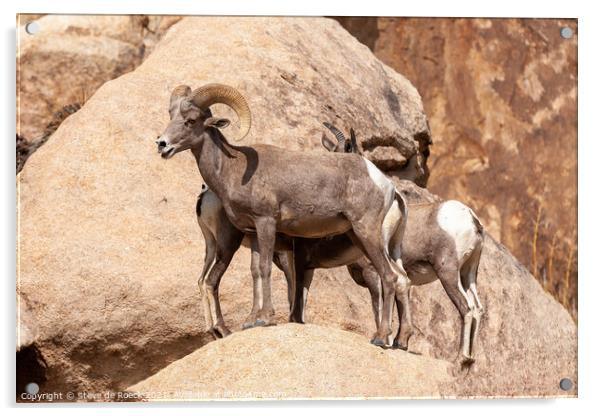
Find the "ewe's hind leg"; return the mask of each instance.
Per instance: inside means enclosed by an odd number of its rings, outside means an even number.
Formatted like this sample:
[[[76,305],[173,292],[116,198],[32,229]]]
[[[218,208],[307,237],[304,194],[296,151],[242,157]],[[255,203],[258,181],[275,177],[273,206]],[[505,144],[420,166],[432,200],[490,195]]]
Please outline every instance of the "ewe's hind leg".
[[[217,246],[215,237],[209,228],[200,223],[200,226],[204,237],[205,245],[205,253],[203,269],[198,280],[198,285],[200,292],[204,313],[206,326],[206,330],[209,332],[215,323],[213,314],[212,313],[209,298],[205,293],[203,288],[204,282],[211,267],[214,263],[216,256],[216,250]]]
[[[201,290],[207,300],[206,301],[209,308],[209,316],[212,321],[212,326],[210,330],[216,338],[228,336],[231,333],[225,324],[221,310],[219,299],[219,286],[223,275],[227,269],[234,255],[242,243],[243,234],[239,232],[233,232],[221,235],[217,242],[217,251],[216,260],[208,275],[201,283]]]
[[[294,265],[294,254],[292,250],[285,250],[281,251],[276,251],[274,255],[274,262],[283,272],[285,276],[287,284],[287,291],[289,306],[289,315],[292,311],[293,305],[294,304],[295,288],[296,283]]]
[[[474,282],[470,284],[468,293],[472,298],[475,308],[472,313],[473,319],[471,330],[470,341],[470,356],[474,358],[476,341],[477,336],[479,331],[481,318],[484,312],[484,308],[482,305],[477,293],[476,283]]]
[[[289,322],[301,323],[305,323],[304,313],[306,306],[310,287],[313,280],[314,269],[306,269],[304,258],[295,254],[295,275],[296,279],[294,300],[293,304],[293,308],[289,317]]]
[[[468,364],[474,361],[471,355],[470,346],[470,340],[472,328],[473,315],[472,311],[476,308],[471,296],[469,296],[462,285],[460,273],[456,264],[441,264],[436,267],[435,270],[446,292],[458,310],[462,318],[463,325],[462,330],[460,351],[462,364]]]
[[[205,245],[205,253],[203,269],[199,278],[199,289],[202,282],[205,278],[211,266],[215,261],[217,245],[215,237],[211,231],[208,227],[201,223],[200,226],[204,237]]]
[[[479,246],[473,253],[470,258],[462,268],[462,282],[464,287],[467,288],[467,293],[473,303],[474,307],[472,311],[473,320],[471,329],[470,340],[470,356],[474,358],[476,341],[480,325],[481,318],[484,313],[484,308],[478,296],[476,282],[477,284],[477,276],[481,253],[481,249]]]
[[[215,264],[212,268],[202,285],[202,290],[207,298],[209,306],[211,319],[213,320],[210,330],[216,338],[224,337],[230,334],[230,330],[226,327],[221,310],[219,299],[219,285],[222,277],[229,265],[235,251],[234,251],[221,257],[219,253]]]
[[[347,266],[349,273],[354,281],[360,286],[368,288],[371,298],[373,313],[377,330],[381,320],[382,310],[382,293],[381,280],[375,269],[367,261],[361,261],[361,263],[354,263]]]

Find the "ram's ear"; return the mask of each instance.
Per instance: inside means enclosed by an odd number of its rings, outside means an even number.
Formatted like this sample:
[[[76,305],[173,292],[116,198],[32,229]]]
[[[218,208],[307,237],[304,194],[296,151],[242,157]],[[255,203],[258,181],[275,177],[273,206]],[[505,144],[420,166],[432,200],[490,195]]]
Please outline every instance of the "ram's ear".
[[[204,122],[204,126],[206,127],[223,128],[227,127],[230,123],[230,120],[224,118],[210,117],[211,118],[207,118]]]
[[[329,139],[324,135],[322,135],[322,139],[321,140],[322,144],[327,150],[331,152],[335,150],[336,146],[336,144]]]
[[[175,87],[171,94],[170,99],[170,107],[172,107],[179,103],[182,99],[188,97],[192,91],[190,87],[186,85],[182,85]]]

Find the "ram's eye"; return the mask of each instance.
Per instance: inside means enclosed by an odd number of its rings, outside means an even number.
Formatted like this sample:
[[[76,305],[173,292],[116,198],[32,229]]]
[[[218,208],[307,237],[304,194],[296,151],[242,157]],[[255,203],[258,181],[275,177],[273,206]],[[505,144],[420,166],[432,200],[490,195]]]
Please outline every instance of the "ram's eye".
[[[194,124],[195,120],[191,119],[189,119],[185,121],[185,125],[188,127],[190,127]]]

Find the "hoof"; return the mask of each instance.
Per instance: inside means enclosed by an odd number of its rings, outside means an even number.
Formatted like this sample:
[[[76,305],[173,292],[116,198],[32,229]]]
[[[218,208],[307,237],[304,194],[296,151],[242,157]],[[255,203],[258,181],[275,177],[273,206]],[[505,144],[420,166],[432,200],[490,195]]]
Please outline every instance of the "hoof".
[[[401,345],[399,341],[398,340],[394,340],[392,346],[393,349],[400,349],[406,351],[408,350],[408,346],[406,344],[405,346]]]
[[[475,360],[473,357],[469,357],[463,356],[462,357],[460,361],[460,365],[464,368],[469,367],[473,364],[474,364]]]
[[[265,321],[261,319],[257,319],[254,324],[253,326],[257,327],[261,327],[269,325],[265,322]]]
[[[220,337],[223,338],[227,337],[227,336],[231,335],[231,331],[227,328],[223,327],[220,327],[215,329],[216,332],[219,333]]]
[[[256,325],[254,324],[256,323],[247,322],[243,323],[242,328],[244,330],[252,328]]]
[[[374,338],[369,342],[372,344],[376,346],[378,346],[382,348],[386,348],[386,342],[378,338]]]
[[[471,357],[463,356],[465,355],[461,355],[456,358],[454,368],[452,371],[453,376],[466,375],[470,372],[475,361],[475,359]]]

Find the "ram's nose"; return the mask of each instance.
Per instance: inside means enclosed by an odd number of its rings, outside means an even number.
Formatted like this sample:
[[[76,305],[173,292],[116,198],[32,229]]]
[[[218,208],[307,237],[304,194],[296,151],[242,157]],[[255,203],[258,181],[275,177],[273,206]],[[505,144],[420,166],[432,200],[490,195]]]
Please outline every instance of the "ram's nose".
[[[158,152],[161,153],[163,149],[167,146],[167,144],[165,140],[161,140],[161,136],[157,136],[157,140],[154,142],[156,143]]]

